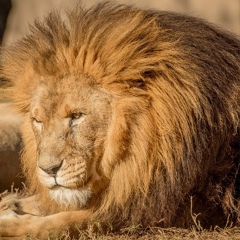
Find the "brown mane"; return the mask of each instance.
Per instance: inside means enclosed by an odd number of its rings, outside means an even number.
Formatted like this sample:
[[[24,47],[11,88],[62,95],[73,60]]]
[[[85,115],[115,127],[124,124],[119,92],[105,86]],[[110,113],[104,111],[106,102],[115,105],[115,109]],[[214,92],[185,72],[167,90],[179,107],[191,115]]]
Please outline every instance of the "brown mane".
[[[194,196],[194,211],[201,212],[206,224],[223,224],[230,213],[233,221],[238,214],[235,184],[239,167],[238,146],[231,143],[237,140],[240,114],[240,41],[234,36],[218,29],[202,20],[167,12],[145,11],[122,5],[101,4],[88,10],[84,10],[80,7],[68,14],[68,23],[63,22],[58,13],[51,13],[44,23],[37,23],[31,28],[32,33],[25,38],[2,53],[0,75],[5,81],[5,93],[19,111],[28,118],[34,89],[49,78],[56,82],[65,76],[82,74],[95,80],[94,84],[100,86],[103,90],[120,99],[113,109],[113,121],[109,128],[106,147],[99,168],[108,181],[106,188],[99,197],[99,201],[89,206],[94,212],[96,218],[106,222],[126,224],[131,223],[140,223],[145,226],[160,224],[164,226],[189,226],[190,196]],[[23,128],[24,153],[22,159],[31,192],[43,194],[42,199],[48,199],[47,193],[38,181],[35,168],[36,144],[28,129]],[[63,210],[52,202],[47,207],[48,212]],[[216,212],[224,216],[219,223],[214,217]],[[206,218],[212,214],[212,219]]]

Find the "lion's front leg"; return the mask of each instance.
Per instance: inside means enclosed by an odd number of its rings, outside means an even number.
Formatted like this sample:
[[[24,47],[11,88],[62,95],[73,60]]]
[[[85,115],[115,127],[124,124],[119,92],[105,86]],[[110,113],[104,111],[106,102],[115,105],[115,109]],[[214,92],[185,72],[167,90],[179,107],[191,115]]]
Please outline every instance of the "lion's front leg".
[[[12,194],[5,197],[0,203],[0,237],[18,237],[30,234],[32,236],[41,238],[46,237],[51,234],[60,233],[60,232],[69,228],[75,223],[80,225],[89,220],[91,215],[89,211],[85,210],[81,211],[76,211],[62,212],[55,214],[47,216],[39,216],[39,208],[38,204],[31,204],[35,200],[35,196],[23,199],[19,198],[16,194]],[[31,206],[28,209],[27,205]],[[36,208],[32,207],[35,206]]]
[[[39,211],[38,212],[39,209],[37,204],[33,204],[35,196],[25,198],[21,198],[21,196],[20,195],[16,193],[12,194],[4,194],[4,193],[0,195],[0,237],[7,236],[15,236],[15,237],[23,235],[28,230],[29,222],[30,217],[34,215],[38,215]],[[35,208],[32,206],[36,206]]]
[[[52,234],[58,234],[62,232],[60,231],[66,230],[73,226],[73,224],[77,224],[81,227],[82,224],[89,220],[91,214],[87,211],[83,210],[84,211],[60,212],[60,213],[43,217],[30,215],[29,214],[19,215],[14,212],[8,212],[8,214],[0,217],[0,237],[18,237],[28,235],[35,237],[41,238],[46,237]]]
[[[36,231],[37,226],[39,222],[38,221],[40,217],[27,214],[21,215],[20,215],[9,209],[8,208],[6,215],[4,215],[0,216],[0,237],[20,237],[25,235],[32,234],[37,237],[47,236],[48,232],[47,232],[43,229]]]
[[[16,192],[16,194],[9,194],[2,198],[1,195],[0,204],[0,216],[5,215],[6,215],[8,211],[12,211],[18,214],[22,215],[22,214],[41,215],[40,210],[40,205],[36,199],[36,195],[35,195],[28,197],[23,197],[19,196]]]

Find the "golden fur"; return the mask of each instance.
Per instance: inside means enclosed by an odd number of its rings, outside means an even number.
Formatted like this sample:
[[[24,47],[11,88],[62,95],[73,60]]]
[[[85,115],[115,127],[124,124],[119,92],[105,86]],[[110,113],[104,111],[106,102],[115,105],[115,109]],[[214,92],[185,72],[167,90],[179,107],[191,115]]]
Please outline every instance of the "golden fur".
[[[25,121],[22,131],[24,146],[22,161],[30,190],[39,205],[38,212],[44,218],[35,216],[31,219],[30,215],[12,216],[12,220],[0,219],[0,235],[10,235],[15,226],[25,226],[14,235],[22,235],[29,231],[39,234],[44,225],[49,230],[58,229],[76,222],[80,223],[99,220],[104,223],[112,223],[114,227],[125,226],[135,223],[145,226],[191,226],[190,196],[193,196],[193,212],[200,213],[203,226],[225,224],[228,214],[235,223],[239,214],[238,203],[239,192],[237,175],[239,166],[239,141],[238,137],[240,102],[240,40],[229,33],[224,32],[202,20],[173,13],[140,10],[133,7],[101,4],[85,11],[80,7],[68,14],[68,23],[63,22],[58,13],[49,14],[44,23],[37,23],[31,28],[32,33],[11,47],[3,51],[1,58],[1,77],[6,96],[11,99],[16,109],[24,115]],[[24,199],[20,199],[22,210],[26,213],[31,213]],[[31,226],[27,227],[26,222],[31,220]],[[56,186],[56,182],[64,187]]]

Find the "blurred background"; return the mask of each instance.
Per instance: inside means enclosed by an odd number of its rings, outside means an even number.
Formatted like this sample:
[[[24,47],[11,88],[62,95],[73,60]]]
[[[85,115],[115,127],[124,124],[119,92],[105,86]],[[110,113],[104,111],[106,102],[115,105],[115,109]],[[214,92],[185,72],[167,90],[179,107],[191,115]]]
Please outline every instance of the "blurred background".
[[[181,12],[206,19],[228,30],[240,35],[240,0],[113,0],[113,2],[137,5],[142,8],[151,8]],[[75,7],[77,3],[81,2],[84,6],[88,7],[102,0],[37,0],[12,0],[12,8],[10,12],[5,33],[2,44],[7,45],[18,39],[28,32],[28,25],[33,23],[34,19],[41,19],[50,11],[54,8],[60,9],[73,8]],[[5,0],[0,0],[1,1],[7,1]]]

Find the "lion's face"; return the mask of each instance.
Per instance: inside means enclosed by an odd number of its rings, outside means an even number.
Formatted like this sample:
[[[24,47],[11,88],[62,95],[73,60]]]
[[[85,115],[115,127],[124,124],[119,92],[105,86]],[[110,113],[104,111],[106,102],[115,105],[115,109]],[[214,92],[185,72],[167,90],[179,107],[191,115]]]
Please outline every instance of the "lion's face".
[[[71,77],[52,83],[50,78],[47,84],[42,84],[36,91],[31,105],[30,116],[33,131],[36,142],[36,161],[37,175],[41,183],[49,189],[49,194],[57,203],[69,206],[81,206],[85,204],[94,191],[93,187],[94,183],[100,179],[99,171],[99,166],[103,151],[106,138],[108,122],[111,114],[110,100],[106,93],[102,92],[97,86],[94,86],[91,79],[83,76],[79,77]]]

